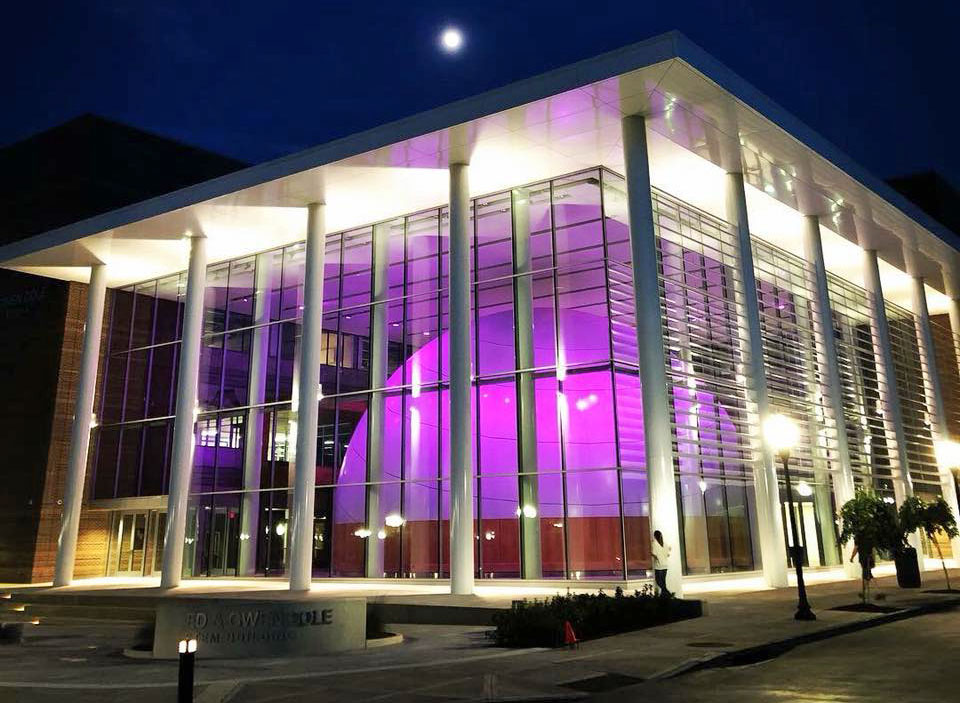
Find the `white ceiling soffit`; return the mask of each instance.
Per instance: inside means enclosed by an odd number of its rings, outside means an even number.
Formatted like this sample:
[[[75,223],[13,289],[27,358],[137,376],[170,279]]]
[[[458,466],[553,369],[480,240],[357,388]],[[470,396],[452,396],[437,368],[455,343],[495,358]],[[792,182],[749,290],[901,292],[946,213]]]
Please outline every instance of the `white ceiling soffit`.
[[[938,263],[955,258],[954,237],[824,140],[682,36],[671,33],[393,123],[33,237],[0,248],[2,265],[69,280],[86,280],[86,266],[99,261],[110,265],[109,284],[117,286],[185,269],[184,234],[203,231],[212,261],[240,256],[302,239],[306,220],[304,204],[325,201],[329,231],[340,231],[441,204],[447,200],[447,164],[469,160],[472,195],[479,195],[601,164],[621,170],[620,117],[625,114],[646,113],[652,132],[722,168],[736,168],[741,162],[748,184],[796,210],[822,216],[823,224],[852,242],[878,249],[887,262],[904,269],[903,241],[915,241],[920,253],[909,265],[937,288],[943,288]],[[656,139],[650,140],[654,172],[670,150],[657,149]]]

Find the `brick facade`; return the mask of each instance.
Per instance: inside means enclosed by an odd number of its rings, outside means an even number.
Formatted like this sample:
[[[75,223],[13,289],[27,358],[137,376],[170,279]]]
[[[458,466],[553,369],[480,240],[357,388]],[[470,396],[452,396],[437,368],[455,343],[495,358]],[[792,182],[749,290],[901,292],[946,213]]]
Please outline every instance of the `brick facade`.
[[[31,577],[32,582],[52,581],[62,513],[62,501],[64,493],[79,365],[81,359],[86,311],[87,285],[70,282],[68,293],[55,401],[43,490],[40,506],[36,540]],[[83,511],[81,519],[75,576],[79,578],[104,575],[108,538],[108,513]],[[107,340],[104,333],[101,343],[96,399],[99,399]],[[91,441],[91,456],[88,462],[85,496],[89,494],[89,488],[92,480],[93,450],[95,445]],[[104,317],[104,331],[109,329],[110,295],[108,291]]]

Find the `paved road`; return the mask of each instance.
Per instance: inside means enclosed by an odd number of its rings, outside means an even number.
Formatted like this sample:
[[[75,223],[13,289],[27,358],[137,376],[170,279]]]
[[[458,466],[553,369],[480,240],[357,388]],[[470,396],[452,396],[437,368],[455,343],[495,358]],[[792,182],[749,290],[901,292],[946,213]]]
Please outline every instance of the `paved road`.
[[[622,688],[596,696],[591,700],[617,702],[643,700],[661,703],[737,702],[766,703],[822,702],[865,703],[869,702],[932,703],[960,700],[960,680],[955,673],[960,651],[960,613],[951,611],[911,619],[797,648],[778,658],[762,663],[737,668],[710,670],[666,681]]]

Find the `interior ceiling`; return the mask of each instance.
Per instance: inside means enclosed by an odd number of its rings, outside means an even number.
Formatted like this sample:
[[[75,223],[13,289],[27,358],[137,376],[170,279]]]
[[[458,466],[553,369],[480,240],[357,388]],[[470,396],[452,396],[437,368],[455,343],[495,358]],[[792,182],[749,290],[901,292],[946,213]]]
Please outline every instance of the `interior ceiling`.
[[[599,165],[623,172],[620,122],[623,115],[641,113],[648,116],[652,184],[716,216],[724,217],[724,171],[741,165],[745,173],[752,232],[789,251],[802,252],[802,212],[821,215],[827,269],[862,286],[858,244],[880,251],[885,296],[906,308],[912,306],[903,241],[914,242],[918,254],[909,261],[910,272],[927,278],[932,313],[947,309],[939,263],[957,256],[948,245],[682,60],[674,58],[547,98],[251,186],[208,200],[4,261],[3,266],[66,280],[87,281],[87,266],[98,261],[108,264],[108,285],[116,287],[186,269],[188,248],[183,235],[201,230],[207,237],[210,261],[225,260],[303,239],[308,202],[325,202],[328,231],[340,231],[446,203],[450,162],[469,161],[471,194],[477,196]]]

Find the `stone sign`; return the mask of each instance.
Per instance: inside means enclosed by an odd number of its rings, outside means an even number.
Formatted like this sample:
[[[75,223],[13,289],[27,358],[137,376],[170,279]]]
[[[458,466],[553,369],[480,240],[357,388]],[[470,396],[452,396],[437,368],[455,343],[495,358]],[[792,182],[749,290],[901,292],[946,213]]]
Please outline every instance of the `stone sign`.
[[[176,598],[158,604],[153,649],[156,658],[176,658],[179,640],[194,638],[198,641],[197,653],[200,658],[238,658],[284,656],[308,656],[320,653],[365,648],[366,639],[366,603],[363,598],[321,601],[262,601],[225,598]]]

